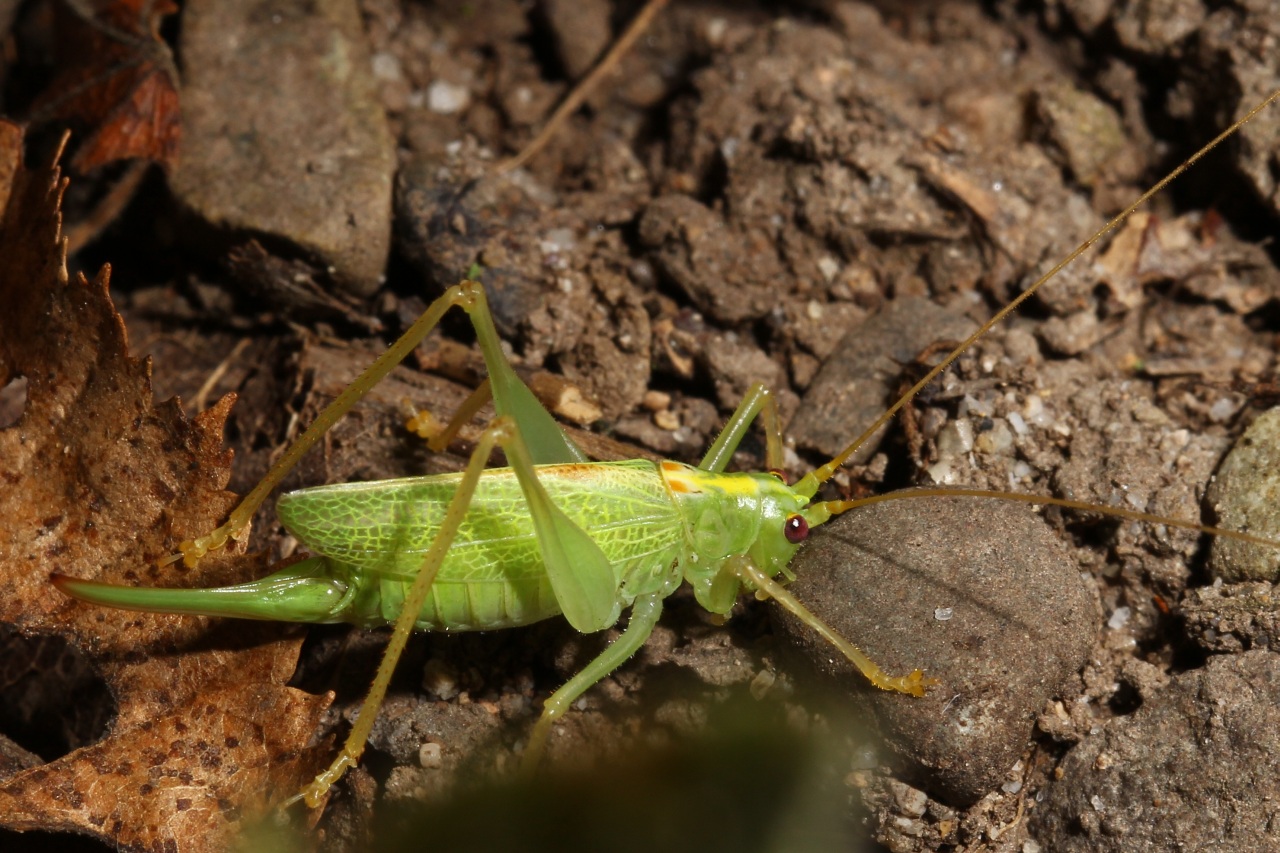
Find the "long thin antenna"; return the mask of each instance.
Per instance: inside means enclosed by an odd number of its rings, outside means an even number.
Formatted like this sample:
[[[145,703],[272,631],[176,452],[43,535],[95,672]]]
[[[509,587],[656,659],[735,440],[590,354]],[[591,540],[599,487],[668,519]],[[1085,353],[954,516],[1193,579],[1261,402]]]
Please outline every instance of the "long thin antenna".
[[[1129,520],[1193,530],[1218,537],[1232,539],[1257,545],[1280,548],[1280,540],[1273,539],[1252,534],[1144,512],[1068,499],[1029,494],[988,490],[960,488],[922,488],[903,490],[853,500],[824,502],[820,504],[834,516],[852,509],[879,503],[906,499],[936,497],[966,497],[989,498],[1039,505],[1051,505],[1070,509],[1097,513]]]

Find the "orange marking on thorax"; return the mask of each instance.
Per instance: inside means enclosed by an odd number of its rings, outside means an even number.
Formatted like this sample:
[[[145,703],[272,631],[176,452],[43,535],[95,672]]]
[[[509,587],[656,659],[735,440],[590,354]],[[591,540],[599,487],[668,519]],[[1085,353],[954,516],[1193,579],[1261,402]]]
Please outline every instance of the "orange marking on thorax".
[[[660,465],[664,480],[671,491],[685,494],[698,493],[702,490],[689,480],[687,467],[677,462],[663,460]]]

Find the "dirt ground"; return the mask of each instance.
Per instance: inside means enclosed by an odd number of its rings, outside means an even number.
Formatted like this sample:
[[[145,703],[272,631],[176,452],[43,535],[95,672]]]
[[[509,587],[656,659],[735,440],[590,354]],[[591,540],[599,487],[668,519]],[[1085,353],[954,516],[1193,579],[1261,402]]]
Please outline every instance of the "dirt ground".
[[[319,70],[220,61],[233,29],[242,42],[264,25],[248,4],[224,19],[188,2],[173,40],[184,83],[180,165],[146,177],[130,204],[71,259],[85,271],[107,262],[133,354],[150,354],[157,399],[177,396],[190,414],[236,393],[224,441],[236,452],[231,490],[245,493],[304,425],[440,292],[478,264],[513,362],[594,457],[698,460],[752,382],[767,382],[780,399],[791,479],[838,453],[939,355],[934,343],[960,340],[1184,157],[1280,85],[1280,27],[1263,3],[1046,3],[673,2],[545,151],[516,173],[496,175],[495,163],[521,148],[640,7],[631,1],[426,3],[366,0],[356,9],[296,4],[272,32],[339,39],[358,70],[341,87],[317,84]],[[1220,574],[1199,532],[1056,509],[954,500],[848,513],[796,566],[795,593],[892,673],[919,666],[943,682],[923,700],[878,693],[826,661],[836,653],[751,599],[720,625],[681,590],[641,654],[578,701],[551,739],[547,780],[528,790],[505,782],[543,699],[615,635],[579,636],[560,620],[502,633],[413,637],[362,764],[339,788],[299,849],[435,848],[731,849],[883,849],[902,851],[1160,850],[1226,836],[1235,851],[1274,849],[1278,736],[1272,576]],[[1013,490],[1214,524],[1206,489],[1232,444],[1274,399],[1280,277],[1270,240],[1280,219],[1280,107],[1272,107],[971,348],[832,480],[830,497],[858,497],[921,485]],[[333,431],[283,488],[459,470],[484,422],[483,414],[438,456],[403,430],[403,400],[445,416],[462,403],[483,368],[464,323],[450,323]],[[309,629],[292,685],[337,696],[315,741],[347,730],[385,635],[324,626]],[[101,736],[109,698],[37,733],[7,721],[5,734],[46,760]],[[15,675],[3,680],[8,719],[52,717],[60,692]],[[66,211],[72,224],[101,202],[114,172],[74,176]],[[299,548],[267,510],[255,522],[250,547],[283,559]],[[236,122],[275,128],[268,155],[229,147]],[[30,103],[36,72],[17,62],[2,81],[12,110]],[[762,468],[764,441],[750,436],[733,460],[740,470]],[[21,389],[0,390],[0,427],[18,418]],[[28,11],[8,37],[26,46],[44,24]],[[303,162],[328,183],[308,187],[287,172]]]

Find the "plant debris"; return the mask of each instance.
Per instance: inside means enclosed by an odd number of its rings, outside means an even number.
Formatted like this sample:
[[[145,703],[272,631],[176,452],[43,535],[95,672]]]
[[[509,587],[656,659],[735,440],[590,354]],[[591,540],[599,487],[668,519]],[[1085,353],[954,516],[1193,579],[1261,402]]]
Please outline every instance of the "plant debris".
[[[222,447],[222,428],[233,399],[227,397],[190,420],[175,401],[153,402],[149,361],[130,357],[123,324],[108,295],[109,269],[91,279],[67,273],[60,205],[66,183],[57,168],[29,170],[16,163],[22,136],[10,131],[3,154],[13,167],[0,243],[0,383],[26,377],[26,403],[17,421],[0,432],[0,514],[0,618],[26,637],[59,636],[83,654],[106,682],[117,711],[101,740],[0,779],[0,824],[11,829],[73,830],[131,850],[221,851],[252,820],[319,769],[328,745],[311,745],[328,700],[286,686],[302,638],[273,625],[246,627],[150,614],[107,614],[59,595],[48,582],[51,570],[78,577],[147,584],[173,580],[154,566],[178,541],[216,526],[235,501],[225,489],[232,455]],[[221,584],[259,572],[263,561],[253,556],[223,555],[208,559],[183,580],[195,584]]]

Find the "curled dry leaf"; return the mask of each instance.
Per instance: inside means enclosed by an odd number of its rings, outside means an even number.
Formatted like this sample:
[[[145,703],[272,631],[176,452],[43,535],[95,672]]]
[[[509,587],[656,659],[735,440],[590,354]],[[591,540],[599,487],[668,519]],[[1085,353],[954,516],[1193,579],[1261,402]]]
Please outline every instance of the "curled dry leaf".
[[[56,117],[74,120],[85,135],[70,165],[81,174],[113,161],[138,158],[172,167],[176,160],[181,131],[176,69],[169,47],[158,34],[162,20],[179,9],[171,0],[113,0],[97,4],[72,0],[60,12],[58,35],[60,71],[33,107],[32,118]]]
[[[128,850],[220,851],[245,823],[297,788],[320,768],[328,750],[307,748],[329,700],[286,687],[301,641],[278,628],[95,609],[64,598],[49,583],[50,572],[140,584],[213,584],[240,580],[264,568],[257,557],[229,554],[207,559],[183,577],[154,565],[182,538],[208,531],[221,520],[235,499],[226,489],[231,454],[220,446],[230,398],[189,420],[175,400],[154,404],[147,360],[129,357],[124,326],[108,297],[108,268],[91,280],[67,274],[59,204],[66,184],[57,168],[29,171],[18,164],[21,136],[12,126],[0,126],[0,158],[15,164],[0,237],[0,386],[19,376],[27,377],[27,403],[17,422],[0,432],[0,587],[0,619],[27,635],[57,635],[81,649],[106,682],[118,706],[118,715],[101,741],[0,780],[0,825],[16,830],[81,831]]]

